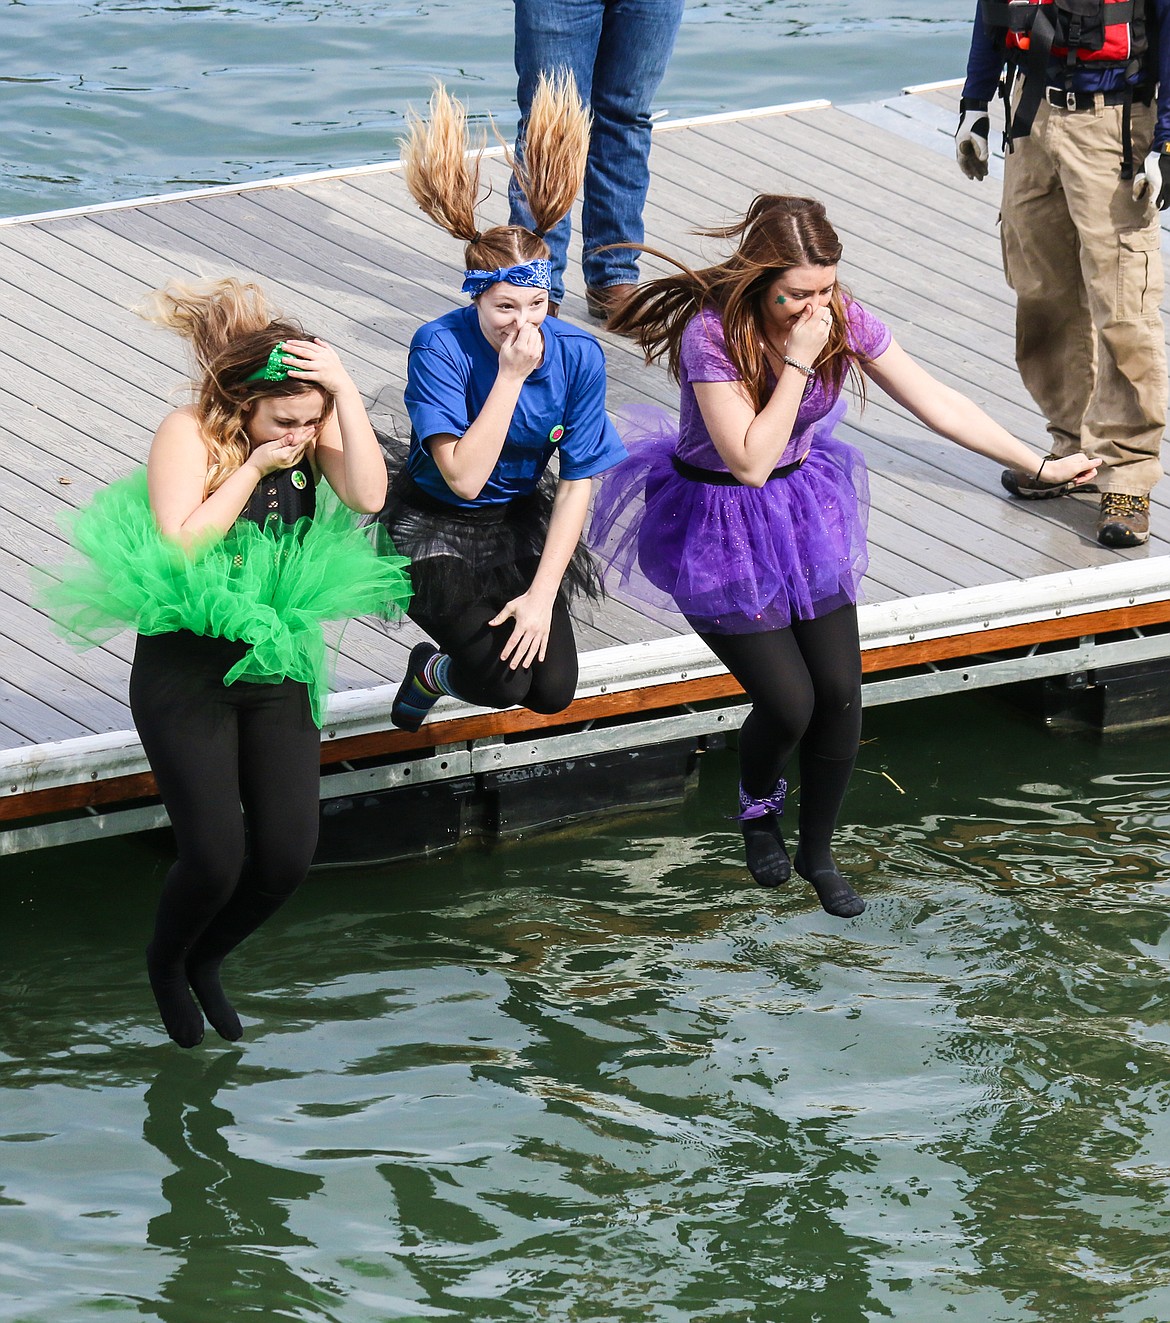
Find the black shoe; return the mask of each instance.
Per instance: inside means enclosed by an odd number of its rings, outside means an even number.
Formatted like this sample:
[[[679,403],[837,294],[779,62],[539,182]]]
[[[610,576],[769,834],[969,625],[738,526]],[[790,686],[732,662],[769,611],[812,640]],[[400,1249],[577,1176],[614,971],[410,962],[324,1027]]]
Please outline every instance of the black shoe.
[[[850,918],[859,916],[866,909],[866,902],[840,873],[835,866],[814,870],[806,869],[799,847],[793,862],[794,870],[813,886],[824,910],[835,917]]]
[[[637,287],[634,283],[622,283],[604,287],[586,286],[586,306],[590,316],[602,321],[608,321],[620,305]]]
[[[1064,496],[1074,489],[1074,482],[1046,483],[1012,469],[1004,469],[1001,474],[1001,484],[1012,496],[1025,500],[1043,500]],[[1087,488],[1082,486],[1079,490],[1094,490],[1091,483]],[[1056,458],[1054,455],[1046,458]]]
[[[1112,548],[1131,548],[1145,543],[1149,535],[1149,497],[1118,493],[1104,493],[1101,498],[1097,527],[1097,539],[1100,544]]]
[[[391,721],[398,728],[413,732],[418,731],[440,694],[431,695],[429,691],[420,692],[421,680],[419,685],[415,684],[427,662],[439,651],[431,642],[420,642],[411,650],[405,675],[398,688],[391,708]]]

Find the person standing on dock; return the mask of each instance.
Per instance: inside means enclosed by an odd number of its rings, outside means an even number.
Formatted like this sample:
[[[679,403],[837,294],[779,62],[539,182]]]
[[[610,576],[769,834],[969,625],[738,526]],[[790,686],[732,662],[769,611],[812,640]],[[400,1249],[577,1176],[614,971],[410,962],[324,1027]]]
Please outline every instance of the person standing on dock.
[[[443,693],[494,709],[520,705],[541,713],[559,712],[573,700],[579,665],[567,600],[574,592],[597,593],[596,571],[580,540],[591,496],[591,480],[626,455],[606,409],[605,355],[594,336],[547,315],[551,267],[544,235],[566,214],[580,186],[588,147],[588,118],[570,76],[541,80],[533,99],[526,162],[514,164],[536,227],[499,226],[480,231],[475,212],[479,197],[479,162],[469,149],[464,108],[440,86],[432,97],[429,124],[415,118],[401,155],[405,182],[423,211],[465,245],[463,291],[472,301],[418,329],[410,345],[405,400],[411,424],[410,448],[379,518],[410,559],[414,596],[408,614],[438,644],[417,644],[391,712],[396,726],[415,731]],[[556,480],[546,470],[555,454],[559,462]]]
[[[523,158],[533,98],[541,74],[570,71],[593,116],[582,211],[583,266],[588,314],[603,321],[639,279],[635,252],[611,246],[622,243],[640,244],[644,236],[642,216],[648,190],[652,100],[666,72],[684,11],[684,0],[515,0],[515,63],[518,79],[517,98],[521,113],[516,152]],[[567,215],[545,234],[552,261],[551,310],[555,315],[563,298],[571,220]],[[523,188],[514,177],[509,192],[512,225],[534,226]]]
[[[681,387],[680,421],[647,407],[630,413],[625,439],[631,455],[602,479],[589,538],[622,586],[658,606],[673,603],[740,684],[753,704],[740,732],[740,817],[749,872],[763,887],[780,885],[795,871],[811,884],[828,914],[858,916],[866,904],[837,868],[830,846],[860,742],[861,662],[855,601],[865,567],[868,487],[864,458],[834,434],[846,408],[841,392],[848,378],[864,403],[866,377],[938,434],[1023,473],[1035,473],[1040,458],[963,396],[934,379],[894,342],[890,330],[837,283],[842,247],[819,201],[762,194],[739,223],[700,234],[739,241],[730,258],[697,272],[653,249],[680,272],[642,284],[609,321],[609,330],[636,338],[649,362],[664,355]],[[797,746],[800,750],[799,843],[791,862],[779,827],[787,789],[784,773]],[[1044,463],[1053,481],[1079,485],[1091,479],[1098,462],[1076,454]]]
[[[1121,549],[1142,544],[1149,536],[1150,492],[1162,475],[1160,453],[1167,411],[1167,368],[1160,305],[1164,280],[1158,212],[1170,203],[1170,0],[1083,0],[1076,4],[1037,0],[979,0],[975,20],[956,136],[958,165],[970,179],[982,180],[988,170],[989,100],[1000,85],[1007,115],[1001,237],[1005,275],[1016,296],[1016,360],[1025,385],[1047,420],[1053,458],[1082,450],[1102,462],[1096,485],[1101,494],[1096,533],[1100,544]],[[1062,496],[1072,489],[1047,471],[1022,477],[1008,470],[1002,483],[1013,496],[1031,500]]]
[[[130,625],[139,631],[130,678],[130,707],[174,833],[179,856],[165,879],[146,960],[150,981],[166,1031],[183,1048],[202,1041],[205,1015],[221,1037],[235,1042],[244,1031],[219,979],[223,959],[289,899],[306,875],[315,851],[319,818],[320,740],[327,676],[322,623],[377,612],[397,614],[410,595],[402,558],[377,550],[349,512],[376,513],[386,493],[386,467],[357,389],[332,347],[270,311],[260,288],[230,278],[201,285],[174,282],[155,294],[147,316],[188,341],[199,369],[194,404],[171,411],[155,433],[145,470],[111,485],[74,517],[69,532],[83,562],[52,573],[45,604],[62,629],[88,643],[100,642]],[[316,488],[322,475],[339,499],[317,500]]]

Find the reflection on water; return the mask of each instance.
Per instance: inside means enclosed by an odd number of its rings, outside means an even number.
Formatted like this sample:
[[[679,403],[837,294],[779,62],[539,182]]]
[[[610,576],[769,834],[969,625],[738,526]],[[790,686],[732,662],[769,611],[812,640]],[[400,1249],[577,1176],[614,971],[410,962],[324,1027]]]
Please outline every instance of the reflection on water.
[[[80,1321],[126,1311],[177,1323],[225,1316],[369,1323],[388,1319],[935,1320],[1139,1323],[1170,1318],[1168,1048],[1170,782],[1157,740],[1103,746],[1049,737],[988,700],[962,699],[872,712],[840,857],[863,876],[871,909],[850,925],[827,919],[800,889],[768,895],[747,885],[726,813],[736,778],[730,755],[709,756],[696,803],[628,823],[419,866],[320,876],[238,956],[230,973],[248,1027],[245,1045],[179,1052],[153,1026],[139,954],[165,857],[152,842],[129,842],[15,863],[2,898],[4,1031],[0,1136],[0,1319]]]
[[[213,1310],[224,1307],[270,1317],[298,1317],[301,1310],[329,1302],[289,1264],[290,1254],[310,1243],[288,1228],[288,1205],[315,1195],[324,1183],[311,1173],[277,1165],[234,1151],[231,1141],[235,1119],[220,1095],[228,1092],[242,1060],[238,1050],[212,1055],[171,1053],[146,1091],[143,1136],[173,1167],[160,1186],[166,1209],[149,1220],[147,1244],[163,1253],[172,1269],[160,1288],[154,1312],[169,1323],[208,1317]]]

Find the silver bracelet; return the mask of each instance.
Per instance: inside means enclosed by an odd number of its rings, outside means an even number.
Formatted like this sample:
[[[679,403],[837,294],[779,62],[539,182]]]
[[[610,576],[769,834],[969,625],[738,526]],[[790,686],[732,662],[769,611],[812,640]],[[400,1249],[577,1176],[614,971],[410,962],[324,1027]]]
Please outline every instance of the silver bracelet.
[[[783,362],[788,365],[793,367],[811,379],[815,374],[814,369],[800,362],[789,356],[783,355]]]

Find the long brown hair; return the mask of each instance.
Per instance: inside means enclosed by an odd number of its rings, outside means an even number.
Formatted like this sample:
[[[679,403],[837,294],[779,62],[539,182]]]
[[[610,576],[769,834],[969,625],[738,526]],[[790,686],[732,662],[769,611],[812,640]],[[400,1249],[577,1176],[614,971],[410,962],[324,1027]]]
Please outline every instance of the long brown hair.
[[[252,447],[246,430],[247,415],[260,398],[297,396],[313,390],[322,396],[324,404],[323,423],[333,409],[333,396],[319,385],[290,378],[280,381],[247,381],[248,376],[264,367],[273,348],[284,340],[310,338],[299,323],[272,311],[260,286],[231,277],[194,283],[173,280],[151,294],[139,311],[146,320],[174,331],[189,344],[198,372],[192,383],[196,392],[195,415],[210,457],[205,495],[209,495],[246,461]]]
[[[464,106],[438,84],[430,98],[429,121],[410,113],[408,137],[400,144],[404,181],[420,208],[435,222],[464,243],[465,268],[491,270],[550,256],[542,236],[567,215],[582,184],[588,150],[590,117],[581,102],[572,73],[564,71],[551,75],[542,74],[534,95],[528,122],[522,163],[506,148],[506,158],[523,192],[534,221],[534,229],[510,225],[479,230],[475,212],[480,199],[480,164],[486,137],[471,143]]]
[[[676,267],[679,273],[642,283],[616,310],[607,328],[636,340],[644,351],[647,363],[666,355],[671,374],[679,380],[682,336],[688,322],[705,308],[715,308],[721,317],[728,356],[737,368],[757,411],[763,408],[769,395],[764,340],[763,296],[768,285],[787,270],[800,265],[836,266],[843,248],[827,217],[822,203],[810,198],[766,194],[756,197],[742,220],[727,227],[693,231],[703,237],[739,239],[737,249],[720,264],[696,270],[653,248],[638,246]],[[865,381],[857,366],[858,356],[848,342],[843,290],[838,284],[831,299],[832,326],[828,340],[815,365],[817,377],[831,390],[839,390],[847,375],[864,402]]]

